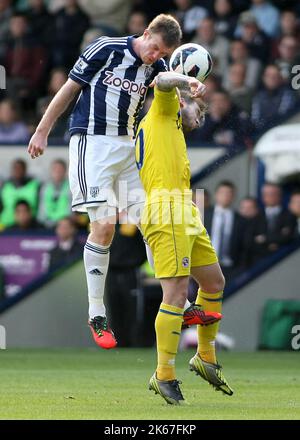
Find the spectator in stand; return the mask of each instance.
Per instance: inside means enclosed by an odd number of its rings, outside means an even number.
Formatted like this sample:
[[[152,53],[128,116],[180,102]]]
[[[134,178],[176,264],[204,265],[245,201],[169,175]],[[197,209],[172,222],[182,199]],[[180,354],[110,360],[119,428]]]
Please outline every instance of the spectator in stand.
[[[213,143],[228,147],[233,147],[237,149],[243,148],[251,142],[252,128],[251,122],[246,114],[233,105],[227,92],[221,90],[212,94],[209,110],[203,126],[192,133],[187,135],[187,139],[200,141],[208,143]]]
[[[229,68],[229,77],[228,86],[227,90],[233,103],[239,108],[245,111],[249,116],[251,112],[252,100],[253,93],[249,87],[247,87],[245,83],[246,79],[246,68],[245,64],[241,63],[233,63]]]
[[[243,63],[246,67],[246,72],[245,85],[255,91],[259,83],[262,70],[262,63],[256,58],[250,57],[248,51],[247,47],[244,41],[240,40],[236,40],[231,42],[230,49],[230,59],[231,63]],[[222,76],[224,80],[223,84],[226,89],[228,86],[228,79],[229,71],[227,70]]]
[[[207,9],[199,5],[195,5],[192,0],[173,0],[176,6],[176,10],[171,13],[178,21],[180,23],[183,34],[183,42],[189,42],[194,35],[196,30],[201,24],[202,20],[207,17],[208,13]]]
[[[63,66],[68,70],[73,66],[80,53],[80,45],[84,34],[90,26],[90,21],[89,17],[81,8],[76,0],[65,0],[64,7],[57,12],[54,16],[54,29],[52,55],[52,61],[54,66]]]
[[[218,35],[221,35],[231,40],[233,38],[235,29],[237,24],[237,17],[235,13],[234,13],[232,0],[214,0],[214,14],[213,14],[215,21],[215,28]]]
[[[37,102],[37,115],[39,120],[41,119],[44,113],[50,102],[58,91],[59,91],[68,78],[67,73],[64,68],[57,67],[53,69],[50,74],[50,79],[48,85],[48,95],[40,98]],[[66,135],[68,135],[67,130],[67,123],[70,115],[71,107],[70,110],[62,115],[61,116],[56,123],[50,135],[51,138],[65,138]]]
[[[285,36],[291,36],[295,37],[298,41],[299,43],[300,35],[300,26],[299,19],[297,16],[296,12],[291,10],[286,10],[281,13],[280,22],[280,33],[282,37]]]
[[[104,31],[104,35],[109,36],[118,36],[124,34],[131,7],[131,1],[125,0],[78,0],[79,5],[90,18],[94,27],[98,27]],[[160,0],[160,9],[163,9],[168,0],[164,0],[163,2]],[[149,10],[153,9],[153,5],[154,1],[149,2]],[[58,0],[51,0],[51,2],[55,2]]]
[[[101,30],[105,36],[121,36],[125,31],[127,23],[128,17],[130,13],[132,1],[130,0],[77,0],[78,4],[84,13],[87,14],[91,21],[91,26]],[[66,5],[66,0],[50,0],[49,5],[49,10],[55,13]]]
[[[273,126],[277,123],[279,118],[285,117],[296,107],[298,100],[296,92],[284,84],[279,68],[275,65],[268,65],[265,69],[263,75],[263,88],[253,97],[252,116],[252,120],[257,130],[261,130],[265,131]]]
[[[214,65],[213,68],[214,74],[222,76],[225,71],[226,71],[228,63],[229,46],[229,42],[226,38],[222,36],[217,34],[215,28],[215,22],[213,18],[207,17],[202,20],[199,25],[197,29],[196,35],[192,42],[199,44],[203,46],[208,50],[212,57]]]
[[[148,22],[149,22],[156,16],[161,13],[164,13],[169,14],[172,9],[174,10],[174,0],[153,0],[149,1],[143,0],[133,0],[133,2],[136,7],[140,7],[146,14],[148,18]],[[130,2],[124,2],[124,0],[121,0],[122,4]]]
[[[279,57],[275,61],[275,65],[277,65],[280,71],[282,77],[285,83],[288,84],[290,83],[292,76],[292,67],[295,65],[299,65],[300,61],[300,55],[299,51],[300,47],[298,40],[292,36],[284,36],[281,40],[278,46]]]
[[[275,38],[279,35],[280,23],[280,14],[278,9],[268,1],[264,0],[252,0],[252,5],[250,9],[251,12],[255,17],[257,21],[258,25],[264,32],[267,35],[271,38]]]
[[[286,10],[281,13],[280,20],[280,33],[279,38],[272,40],[272,55],[271,59],[275,59],[279,57],[279,51],[278,47],[283,37],[293,37],[297,40],[297,44],[300,45],[300,25],[299,20],[295,11],[293,10]]]
[[[28,176],[26,162],[21,159],[17,159],[12,163],[11,172],[11,177],[2,184],[0,195],[0,205],[2,206],[2,210],[0,214],[0,223],[6,227],[14,224],[14,212],[17,201],[24,200],[30,205],[35,218],[38,206],[40,184],[37,180]]]
[[[55,230],[57,238],[57,245],[50,251],[49,260],[49,271],[67,264],[74,262],[82,257],[83,249],[83,244],[80,243],[76,237],[77,231],[75,226],[71,218],[67,217],[66,218],[59,220]]]
[[[0,48],[0,64],[4,64],[5,51],[9,36],[10,18],[12,17],[13,13],[13,1],[11,0],[1,0],[0,3],[0,43],[1,41]]]
[[[268,253],[272,253],[278,250],[283,245],[290,243],[294,238],[296,227],[296,219],[289,211],[282,206],[282,192],[280,186],[276,184],[266,182],[262,188],[262,200],[264,207],[264,211],[266,226],[266,248]]]
[[[47,61],[46,51],[43,47],[41,43],[37,38],[30,35],[27,16],[23,14],[16,14],[11,17],[10,22],[10,35],[8,43],[6,47],[5,60],[5,65],[7,76],[7,90],[8,94],[21,102],[24,110],[31,110],[40,92],[43,83]]]
[[[0,144],[4,144],[6,143],[10,144],[17,143],[27,143],[29,139],[30,134],[26,124],[19,120],[19,119],[15,103],[11,99],[7,98],[0,102]]]
[[[252,197],[245,197],[240,201],[239,208],[239,213],[244,220],[245,230],[244,237],[244,250],[242,259],[242,265],[246,268],[250,267],[266,255],[266,225],[264,217],[259,207],[256,199]]]
[[[142,35],[148,23],[146,14],[141,10],[136,10],[130,13],[127,26],[126,34],[131,35]]]
[[[2,233],[4,235],[28,234],[32,233],[35,234],[39,232],[43,232],[45,230],[43,225],[37,221],[33,215],[31,207],[26,200],[18,200],[15,206],[14,213],[14,223],[10,226],[5,229]]]
[[[57,221],[70,215],[71,207],[71,197],[68,180],[66,175],[67,169],[66,163],[60,159],[54,160],[51,165],[50,176],[50,182],[46,182],[41,189],[38,218],[48,227],[53,227],[57,222]]]
[[[206,80],[204,81],[206,88],[205,97],[205,101],[210,103],[212,95],[216,92],[220,90],[221,86],[219,78],[213,74],[210,74]]]
[[[248,49],[250,56],[258,59],[264,64],[269,59],[270,49],[270,41],[266,35],[259,27],[256,19],[251,12],[245,11],[240,16],[239,20],[240,28],[237,29],[235,36],[241,39],[246,45]]]
[[[92,27],[93,28],[90,28],[84,33],[80,47],[80,52],[82,52],[86,49],[88,45],[98,38],[104,35],[102,31],[100,29]]]
[[[221,181],[218,185],[215,192],[215,206],[210,208],[206,209],[205,213],[204,224],[211,239],[213,245],[216,250],[223,273],[227,281],[230,281],[234,275],[238,272],[243,253],[243,240],[245,229],[244,222],[241,216],[234,210],[233,205],[236,194],[236,189],[234,184],[229,181]]]
[[[261,213],[258,204],[257,199],[253,197],[247,196],[240,201],[239,206],[239,214],[246,219],[252,219],[256,217],[257,215]]]
[[[297,190],[292,193],[289,204],[289,210],[296,218],[296,227],[295,234],[296,238],[300,238],[300,190]]]
[[[53,36],[52,32],[53,24],[53,15],[50,14],[47,8],[44,0],[29,0],[29,9],[25,10],[28,18],[31,34],[36,38],[40,40],[44,47],[48,49],[50,48],[50,42]]]

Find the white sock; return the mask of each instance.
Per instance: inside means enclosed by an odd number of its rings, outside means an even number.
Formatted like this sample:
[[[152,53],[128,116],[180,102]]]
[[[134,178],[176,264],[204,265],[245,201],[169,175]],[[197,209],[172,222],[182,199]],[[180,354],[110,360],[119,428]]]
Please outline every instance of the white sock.
[[[89,314],[90,320],[96,316],[106,316],[106,309],[103,301],[106,277],[109,263],[109,252],[110,246],[103,246],[87,240],[84,250],[84,262],[87,281],[89,306]]]

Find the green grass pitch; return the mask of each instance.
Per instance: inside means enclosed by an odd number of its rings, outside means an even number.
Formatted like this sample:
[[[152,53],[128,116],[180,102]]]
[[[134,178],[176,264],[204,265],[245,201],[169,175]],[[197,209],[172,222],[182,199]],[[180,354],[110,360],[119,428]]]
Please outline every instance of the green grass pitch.
[[[188,404],[180,407],[167,405],[161,397],[148,390],[148,381],[155,368],[156,355],[154,349],[121,349],[106,351],[94,349],[72,350],[74,349],[28,350],[0,350],[0,419],[44,419],[163,420],[268,419],[300,419],[300,352],[219,353],[219,362],[223,364],[224,374],[235,391],[234,395],[230,397],[217,392],[200,378],[188,370],[188,361],[194,352],[188,351],[179,353],[177,360],[177,376],[183,383],[181,387]]]

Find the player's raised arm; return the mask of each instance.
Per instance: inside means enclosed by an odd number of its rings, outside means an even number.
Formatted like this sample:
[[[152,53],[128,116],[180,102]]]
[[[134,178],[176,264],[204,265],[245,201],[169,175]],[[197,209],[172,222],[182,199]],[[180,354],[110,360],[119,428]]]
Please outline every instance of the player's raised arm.
[[[205,93],[206,88],[204,84],[199,81],[198,79],[174,72],[160,72],[153,81],[153,85],[157,86],[159,90],[164,91],[169,91],[176,87],[177,87],[181,90],[189,90],[191,93],[191,97],[195,98],[198,97],[203,97]]]
[[[66,82],[53,98],[49,105],[29,143],[28,152],[33,159],[41,155],[44,151],[47,145],[47,139],[50,132],[54,124],[58,118],[66,109],[71,102],[79,92],[82,86],[76,82],[69,78]]]

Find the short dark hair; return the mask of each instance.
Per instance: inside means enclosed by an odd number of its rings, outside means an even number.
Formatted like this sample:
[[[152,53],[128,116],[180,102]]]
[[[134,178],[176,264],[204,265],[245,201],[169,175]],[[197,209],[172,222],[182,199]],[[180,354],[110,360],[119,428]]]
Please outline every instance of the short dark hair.
[[[20,206],[22,205],[26,207],[31,213],[32,209],[30,205],[27,200],[23,199],[21,199],[19,200],[15,203],[15,209]]]
[[[63,221],[67,221],[71,227],[72,226],[76,231],[77,229],[77,225],[73,218],[70,216],[65,216],[58,220],[56,226],[61,222]]]
[[[281,186],[278,184],[274,182],[266,181],[265,181],[263,185],[262,186],[262,187],[269,186],[280,189],[281,190],[282,190]]]
[[[19,165],[21,165],[25,171],[26,169],[27,171],[27,165],[26,161],[22,160],[24,159],[18,158],[16,159],[12,162],[12,166]]]
[[[160,34],[164,43],[168,48],[180,46],[179,45],[182,38],[182,32],[179,24],[177,20],[173,16],[166,14],[160,14],[153,19],[148,26],[149,32],[155,34]]]
[[[217,190],[221,187],[223,186],[228,187],[233,191],[237,190],[236,189],[236,187],[233,182],[232,182],[228,180],[224,180],[222,181],[221,181],[217,184],[216,189]]]
[[[258,205],[258,201],[257,198],[256,198],[253,196],[246,196],[242,198],[241,201],[241,202],[244,201],[250,201],[256,204],[257,205]]]

